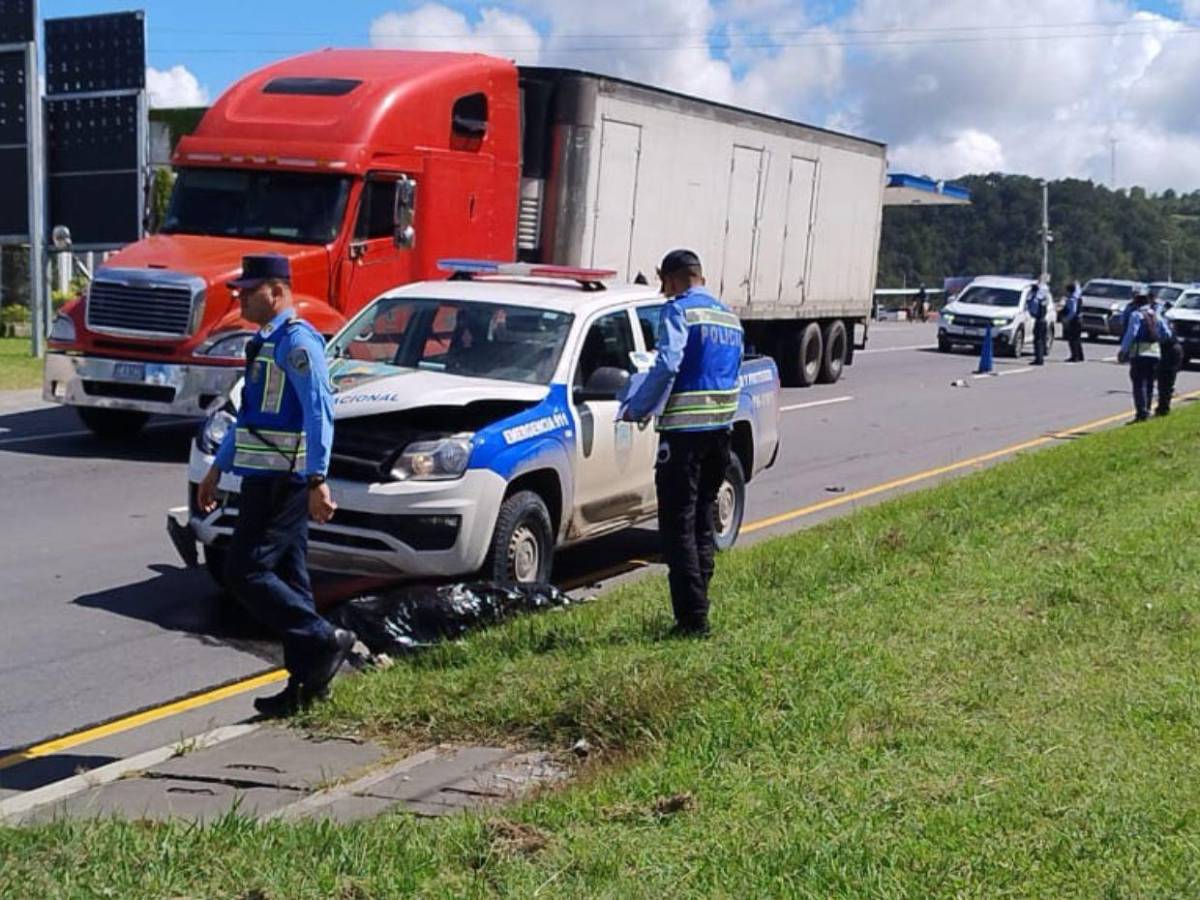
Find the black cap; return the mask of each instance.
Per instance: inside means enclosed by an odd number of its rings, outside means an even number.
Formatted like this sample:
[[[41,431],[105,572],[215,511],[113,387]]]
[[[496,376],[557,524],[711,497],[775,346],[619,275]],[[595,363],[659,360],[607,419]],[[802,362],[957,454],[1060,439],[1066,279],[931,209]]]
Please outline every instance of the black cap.
[[[659,270],[660,276],[666,276],[690,268],[701,269],[701,264],[699,258],[693,251],[685,249],[676,249],[665,255],[660,265]]]
[[[251,254],[243,257],[242,272],[239,277],[229,282],[228,286],[233,289],[240,290],[254,287],[267,280],[277,280],[290,283],[290,264],[288,258],[278,253]]]

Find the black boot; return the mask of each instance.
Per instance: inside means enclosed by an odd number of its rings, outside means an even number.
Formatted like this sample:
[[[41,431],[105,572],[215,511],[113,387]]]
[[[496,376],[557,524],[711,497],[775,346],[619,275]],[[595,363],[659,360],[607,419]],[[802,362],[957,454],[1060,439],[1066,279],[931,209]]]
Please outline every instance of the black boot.
[[[331,682],[357,640],[356,636],[351,630],[335,629],[333,646],[324,654],[316,659],[313,664],[301,678],[301,692],[306,702],[325,696]]]
[[[301,684],[293,678],[288,680],[286,687],[280,692],[271,696],[255,698],[254,707],[261,715],[272,718],[278,718],[290,716],[303,707]]]

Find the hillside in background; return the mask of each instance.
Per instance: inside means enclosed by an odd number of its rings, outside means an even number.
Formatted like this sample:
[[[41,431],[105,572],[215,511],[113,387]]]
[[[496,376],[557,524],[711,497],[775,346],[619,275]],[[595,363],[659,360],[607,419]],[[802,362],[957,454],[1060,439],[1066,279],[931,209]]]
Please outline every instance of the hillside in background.
[[[947,276],[1016,273],[1035,274],[1041,269],[1041,182],[1028,176],[992,174],[955,179],[972,191],[972,206],[892,208],[885,210],[879,265],[879,287],[912,286],[920,281],[937,288]],[[1049,182],[1049,216],[1052,235],[1050,266],[1056,291],[1070,280],[1104,276],[1164,281],[1168,274],[1168,241],[1174,281],[1200,280],[1200,190],[1183,196],[1169,190],[1159,195],[1149,195],[1141,188],[1114,191],[1088,181],[1069,179]]]

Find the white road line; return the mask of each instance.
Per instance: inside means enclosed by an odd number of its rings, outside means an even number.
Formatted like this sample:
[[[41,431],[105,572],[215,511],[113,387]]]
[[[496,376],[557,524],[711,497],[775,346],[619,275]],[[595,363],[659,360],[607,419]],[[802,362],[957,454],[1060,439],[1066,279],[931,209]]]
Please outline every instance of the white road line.
[[[31,435],[0,440],[0,446],[22,443],[78,437],[91,435],[92,431],[85,429],[71,431]],[[177,420],[146,425],[142,430],[152,430],[170,427],[177,427],[182,423]]]
[[[979,379],[1018,374],[1034,371],[1035,366],[1029,366],[1020,368],[972,375],[973,379]]]
[[[882,353],[886,353],[915,350],[928,349],[935,349],[937,344],[922,344],[918,345],[909,345],[905,346],[860,350],[855,352],[856,355]]]
[[[785,412],[824,406],[847,402],[853,400],[853,396],[842,396],[828,399],[786,406],[780,408],[780,413]]]
[[[1105,362],[1114,362],[1118,361],[1118,356],[1114,355],[1115,356],[1105,357],[1100,359],[1100,361]]]

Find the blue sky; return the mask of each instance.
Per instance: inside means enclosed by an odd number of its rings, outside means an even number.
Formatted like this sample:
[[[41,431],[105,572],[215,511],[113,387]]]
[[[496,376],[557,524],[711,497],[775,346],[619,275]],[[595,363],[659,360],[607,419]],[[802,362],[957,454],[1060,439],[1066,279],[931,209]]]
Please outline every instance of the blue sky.
[[[895,166],[940,177],[990,170],[1113,180],[1112,140],[1118,144],[1115,184],[1200,190],[1200,116],[1195,116],[1194,85],[1200,82],[1200,0],[571,0],[493,0],[485,4],[448,0],[201,0],[146,0],[152,96],[161,106],[211,101],[237,77],[274,59],[328,46],[480,50],[529,62],[602,71],[886,141]],[[120,0],[40,0],[43,18],[138,8]]]

